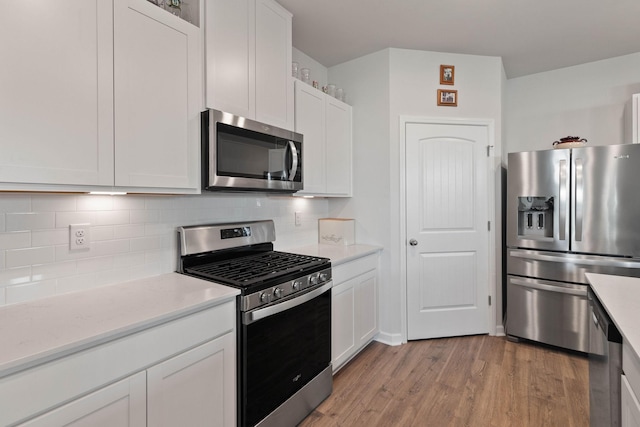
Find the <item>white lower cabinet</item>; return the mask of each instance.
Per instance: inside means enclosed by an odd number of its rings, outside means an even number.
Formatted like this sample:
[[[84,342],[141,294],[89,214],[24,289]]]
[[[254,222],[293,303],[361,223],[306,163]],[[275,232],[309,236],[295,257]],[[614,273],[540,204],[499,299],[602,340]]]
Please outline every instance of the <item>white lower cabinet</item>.
[[[213,426],[234,427],[236,423],[236,359],[235,300],[108,342],[85,349],[0,379],[0,425],[17,425],[33,427],[66,425],[99,427],[140,426]]]
[[[26,427],[75,426],[84,426],[88,427],[99,426],[124,427],[146,426],[146,376],[144,371],[138,373],[69,403],[61,407],[20,425]]]
[[[332,291],[332,361],[334,373],[352,358],[374,338],[378,331],[377,309],[378,303],[377,299],[378,273],[377,269],[378,255],[370,255],[363,258],[340,265],[334,268],[333,275],[334,285]]]
[[[167,426],[235,426],[235,370],[230,368],[235,364],[235,338],[233,334],[228,334],[153,367],[147,371],[148,393],[147,397],[148,425],[156,427]]]
[[[621,388],[621,423],[622,427],[640,427],[640,403],[634,393],[625,375],[622,375]]]

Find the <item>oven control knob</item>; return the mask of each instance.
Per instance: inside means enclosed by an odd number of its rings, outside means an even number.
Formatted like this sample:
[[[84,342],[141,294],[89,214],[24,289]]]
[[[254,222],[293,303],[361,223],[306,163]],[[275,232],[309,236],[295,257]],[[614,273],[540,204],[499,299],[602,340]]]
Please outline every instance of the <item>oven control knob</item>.
[[[267,303],[271,301],[271,294],[266,292],[264,292],[260,294],[260,302],[263,303]]]
[[[292,285],[292,287],[293,291],[297,291],[301,289],[301,282],[299,281],[294,281]]]
[[[317,275],[310,276],[309,281],[309,282],[312,286],[318,284],[318,275]]]
[[[324,282],[328,280],[329,276],[327,273],[320,273],[319,279],[320,277],[320,282]]]
[[[279,288],[275,288],[273,292],[273,297],[276,298],[281,298],[283,295],[283,289]]]

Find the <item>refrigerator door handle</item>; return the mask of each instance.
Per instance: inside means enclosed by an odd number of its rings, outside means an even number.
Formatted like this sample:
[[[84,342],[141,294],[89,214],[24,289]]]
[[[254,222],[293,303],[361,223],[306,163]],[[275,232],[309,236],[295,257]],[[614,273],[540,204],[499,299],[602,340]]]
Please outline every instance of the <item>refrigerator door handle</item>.
[[[633,269],[640,269],[640,261],[631,261],[623,259],[609,258],[579,258],[564,256],[566,257],[543,254],[537,254],[524,251],[513,250],[508,253],[513,257],[538,261],[544,261],[565,263],[569,262],[576,265],[600,266],[611,267],[617,267]]]
[[[575,198],[575,241],[582,241],[583,221],[584,192],[583,159],[576,157],[575,162],[576,191]]]
[[[510,278],[510,283],[516,285],[532,289],[561,293],[571,295],[587,297],[587,293],[586,286],[582,286],[581,288],[577,288],[546,284],[539,282],[535,282],[527,281],[515,278]]]
[[[567,183],[568,179],[567,174],[566,160],[560,160],[559,165],[559,200],[558,204],[559,216],[559,240],[565,240],[566,236],[566,224],[567,200]]]

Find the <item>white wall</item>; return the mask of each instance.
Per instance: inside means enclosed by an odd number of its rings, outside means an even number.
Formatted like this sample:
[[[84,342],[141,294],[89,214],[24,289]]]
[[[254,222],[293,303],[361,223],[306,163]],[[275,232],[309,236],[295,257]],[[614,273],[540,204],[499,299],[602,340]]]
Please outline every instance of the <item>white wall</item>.
[[[310,81],[318,81],[319,89],[328,84],[328,72],[327,68],[303,52],[293,47],[292,54],[292,60],[299,63],[299,68],[310,68]]]
[[[499,176],[501,133],[501,114],[503,78],[501,58],[394,49],[388,49],[330,68],[329,77],[343,86],[350,95],[348,100],[354,107],[354,182],[362,184],[362,188],[354,187],[354,198],[346,201],[330,201],[330,215],[351,216],[357,219],[356,241],[376,243],[384,246],[381,263],[380,323],[383,340],[396,343],[403,334],[403,309],[401,276],[404,267],[401,263],[401,251],[405,250],[405,236],[401,235],[400,185],[403,163],[401,157],[399,119],[401,115],[432,117],[494,119],[496,133],[494,139],[497,156],[495,175]],[[437,89],[445,87],[439,85],[439,64],[455,65],[455,85],[449,88],[458,90],[458,107],[438,107],[436,103]]]
[[[392,282],[390,260],[391,235],[389,234],[390,214],[390,197],[389,126],[388,114],[389,98],[389,50],[384,50],[332,67],[329,71],[330,79],[347,90],[347,103],[353,106],[353,197],[348,199],[333,199],[329,201],[330,217],[356,218],[356,242],[361,243],[377,244],[384,247],[381,257],[380,272],[381,278],[379,319],[383,335],[393,335],[394,331],[388,325],[392,325],[397,314],[387,309],[387,301],[393,297],[394,288],[384,285]],[[382,341],[391,341],[388,337]]]
[[[106,196],[43,194],[5,194],[0,194],[0,305],[28,300],[175,271],[177,258],[176,226],[185,225],[263,219],[273,219],[276,227],[276,250],[317,243],[317,218],[327,217],[328,205],[326,200],[239,194],[209,194],[194,196]],[[92,244],[89,252],[70,252],[68,224],[90,223]],[[295,211],[302,212],[302,226],[295,226],[294,216]]]
[[[624,56],[508,80],[506,87],[504,153],[512,152],[547,149],[551,148],[554,141],[566,136],[579,136],[587,139],[589,145],[605,145],[631,143],[631,95],[640,92],[640,53]]]

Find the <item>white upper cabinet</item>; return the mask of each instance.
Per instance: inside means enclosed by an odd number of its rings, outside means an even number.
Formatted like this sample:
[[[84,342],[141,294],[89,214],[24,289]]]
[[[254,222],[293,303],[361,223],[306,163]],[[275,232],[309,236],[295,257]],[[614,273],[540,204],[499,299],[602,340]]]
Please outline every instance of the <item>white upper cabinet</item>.
[[[300,81],[295,82],[295,131],[303,135],[304,189],[296,194],[305,195],[348,197],[352,196],[352,107]]]
[[[325,155],[326,151],[325,136],[325,94],[309,85],[301,82],[295,82],[295,131],[303,134],[303,169],[304,189],[297,193],[314,194],[322,194],[326,192],[326,176]]]
[[[0,36],[5,42],[0,45],[0,144],[0,182],[13,183],[24,183],[96,185],[113,185],[113,48],[111,3],[100,0],[71,0],[63,3],[40,0],[12,3],[10,14],[6,14],[0,27]]]
[[[212,0],[205,2],[206,106],[287,129],[293,130],[293,82],[291,77],[292,43],[292,15],[273,0]]]
[[[205,4],[205,37],[206,101],[207,107],[216,109],[249,118],[255,118],[255,2],[248,0],[207,0]]]
[[[256,104],[256,120],[287,129],[294,130],[294,87],[291,75],[292,59],[292,15],[273,0],[256,0],[255,4],[256,22],[255,32],[256,40],[255,64],[256,68],[255,76]]]
[[[325,103],[326,115],[326,193],[341,196],[351,196],[352,192],[352,108],[348,105],[328,95],[327,94]]]
[[[72,0],[61,3],[42,0],[15,3],[9,18],[0,27],[0,36],[12,43],[3,43],[0,50],[3,65],[0,72],[0,189],[72,191],[100,190],[105,187],[146,192],[192,193],[199,191],[199,113],[202,107],[200,33],[197,27],[144,0]]]
[[[199,178],[198,160],[200,111],[202,103],[200,79],[201,69],[200,33],[197,27],[157,7],[145,0],[119,0],[114,3],[115,134],[115,186],[197,189]]]

